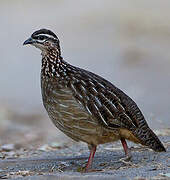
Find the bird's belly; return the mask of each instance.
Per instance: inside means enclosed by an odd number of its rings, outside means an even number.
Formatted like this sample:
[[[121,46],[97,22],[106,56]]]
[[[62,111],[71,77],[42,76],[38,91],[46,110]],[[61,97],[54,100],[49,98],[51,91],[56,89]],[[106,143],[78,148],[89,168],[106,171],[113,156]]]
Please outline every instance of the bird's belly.
[[[89,143],[87,144],[92,144],[96,145],[114,141],[121,139],[119,135],[118,130],[110,130],[105,128],[98,123],[98,121],[85,110],[82,104],[78,103],[72,94],[71,90],[67,88],[62,88],[64,89],[55,89],[55,91],[47,92],[49,93],[43,94],[47,97],[43,97],[43,99],[44,105],[47,111],[50,118],[58,129],[59,129],[63,132],[68,136],[77,141],[83,141]]]

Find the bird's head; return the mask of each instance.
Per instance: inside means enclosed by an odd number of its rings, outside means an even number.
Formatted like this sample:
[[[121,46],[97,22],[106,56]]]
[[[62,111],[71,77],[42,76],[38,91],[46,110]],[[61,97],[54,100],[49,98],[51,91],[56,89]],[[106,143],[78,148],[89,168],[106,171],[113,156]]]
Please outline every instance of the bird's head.
[[[46,51],[53,50],[57,50],[59,53],[60,55],[60,46],[58,37],[51,31],[46,29],[42,29],[35,31],[31,36],[31,37],[26,40],[23,44],[23,45],[27,45],[29,44],[34,46],[44,52]]]

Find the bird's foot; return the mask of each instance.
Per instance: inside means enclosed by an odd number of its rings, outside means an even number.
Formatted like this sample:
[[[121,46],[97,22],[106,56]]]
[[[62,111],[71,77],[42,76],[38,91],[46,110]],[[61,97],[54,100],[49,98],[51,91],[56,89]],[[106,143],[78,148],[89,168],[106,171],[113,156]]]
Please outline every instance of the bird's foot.
[[[87,163],[86,162],[84,163],[80,166],[77,168],[77,171],[81,173],[87,173],[91,171],[91,169],[92,171],[91,166],[87,167]]]
[[[97,172],[102,171],[101,169],[94,169],[90,168],[88,169],[85,167],[78,167],[77,170],[78,172],[83,173]]]
[[[128,165],[132,165],[131,158],[132,160],[132,157],[130,153],[129,152],[126,156],[126,157],[120,159],[120,161]]]
[[[126,156],[125,157],[120,159],[120,161],[128,165],[132,165],[131,158],[132,160],[132,157],[130,149],[129,148],[126,152]]]

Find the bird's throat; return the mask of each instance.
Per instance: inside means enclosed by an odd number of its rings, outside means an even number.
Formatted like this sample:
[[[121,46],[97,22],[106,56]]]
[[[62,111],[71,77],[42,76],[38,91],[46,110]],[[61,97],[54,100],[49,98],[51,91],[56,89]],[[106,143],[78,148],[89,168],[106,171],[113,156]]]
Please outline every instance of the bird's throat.
[[[62,76],[64,76],[65,68],[66,65],[65,64],[62,57],[60,56],[59,52],[53,50],[48,52],[46,51],[47,52],[42,52],[42,58],[41,75],[44,77],[57,77],[55,78]]]

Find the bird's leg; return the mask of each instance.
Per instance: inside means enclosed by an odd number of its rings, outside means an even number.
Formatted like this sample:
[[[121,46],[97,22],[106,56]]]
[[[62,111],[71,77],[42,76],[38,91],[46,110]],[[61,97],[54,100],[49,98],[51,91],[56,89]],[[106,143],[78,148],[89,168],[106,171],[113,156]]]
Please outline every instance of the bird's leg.
[[[121,140],[122,146],[123,146],[126,157],[127,161],[128,160],[131,158],[131,153],[128,147],[125,139],[123,138],[119,139]]]
[[[87,166],[86,164],[85,172],[89,172],[87,171],[91,168],[93,161],[96,150],[96,146],[94,145],[90,145],[88,146],[90,151],[90,155],[88,159]]]

